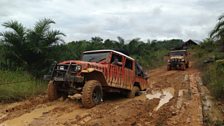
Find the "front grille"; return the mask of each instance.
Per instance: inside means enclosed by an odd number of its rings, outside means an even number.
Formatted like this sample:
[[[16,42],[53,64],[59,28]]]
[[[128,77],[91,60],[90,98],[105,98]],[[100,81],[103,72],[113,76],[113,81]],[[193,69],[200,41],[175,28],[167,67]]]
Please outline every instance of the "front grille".
[[[59,78],[63,78],[67,75],[65,74],[72,74],[77,73],[76,70],[76,66],[78,65],[74,64],[65,64],[61,65],[56,65],[53,73],[53,77]]]
[[[180,59],[172,59],[171,62],[180,62],[182,60]]]

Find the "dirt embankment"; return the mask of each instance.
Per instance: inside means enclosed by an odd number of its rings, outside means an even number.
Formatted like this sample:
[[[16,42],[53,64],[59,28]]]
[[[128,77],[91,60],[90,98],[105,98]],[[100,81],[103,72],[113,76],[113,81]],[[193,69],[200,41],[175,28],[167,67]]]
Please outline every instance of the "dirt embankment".
[[[199,72],[191,68],[185,71],[166,71],[166,67],[164,67],[150,71],[149,89],[140,96],[132,99],[128,99],[118,95],[113,94],[104,99],[103,103],[93,108],[89,109],[82,108],[81,102],[70,99],[64,100],[60,99],[53,102],[49,102],[46,100],[46,96],[40,96],[36,98],[22,102],[4,105],[0,105],[0,126],[24,126],[28,125],[33,126],[68,126],[73,125],[77,126],[81,125],[92,126],[135,126],[171,125],[182,126],[186,125],[199,126],[203,125],[202,104],[199,89],[198,91],[199,76]]]

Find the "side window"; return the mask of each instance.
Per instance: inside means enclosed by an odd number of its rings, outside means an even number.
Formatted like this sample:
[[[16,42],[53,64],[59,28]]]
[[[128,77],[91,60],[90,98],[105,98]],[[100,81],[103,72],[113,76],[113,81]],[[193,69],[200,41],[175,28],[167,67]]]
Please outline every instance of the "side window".
[[[126,57],[125,68],[132,69],[133,69],[133,61],[127,58]]]
[[[143,78],[144,74],[142,67],[141,68],[140,64],[136,63],[135,66],[135,70],[136,68],[135,74],[138,76],[142,76]]]
[[[117,54],[112,54],[112,56],[111,63],[119,66],[122,66],[122,56],[121,56]]]

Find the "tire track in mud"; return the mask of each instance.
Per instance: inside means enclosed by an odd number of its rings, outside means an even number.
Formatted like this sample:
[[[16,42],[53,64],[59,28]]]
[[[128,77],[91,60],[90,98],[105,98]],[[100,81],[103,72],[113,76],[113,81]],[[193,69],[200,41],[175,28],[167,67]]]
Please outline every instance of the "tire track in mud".
[[[0,107],[0,124],[5,121],[14,118],[18,117],[33,110],[34,109],[39,105],[48,103],[47,97],[45,95],[41,95],[39,96],[30,98],[30,99],[24,101],[12,103],[10,104],[11,103],[1,104]]]
[[[73,125],[80,126],[84,125],[89,126],[97,125],[98,126],[103,126],[108,125],[113,126],[122,125],[120,126],[139,125],[166,125],[170,126],[177,125],[187,125],[198,126],[202,125],[202,117],[200,116],[201,112],[200,108],[201,106],[200,101],[200,97],[199,92],[197,88],[197,79],[196,79],[199,75],[195,71],[190,68],[185,71],[167,71],[165,67],[164,67],[153,70],[150,74],[149,82],[150,86],[146,93],[151,93],[154,91],[162,91],[165,89],[169,88],[173,90],[173,97],[166,103],[162,105],[159,109],[155,111],[155,108],[159,106],[160,100],[166,97],[166,94],[161,94],[161,96],[150,100],[146,98],[146,94],[130,99],[125,98],[119,95],[112,95],[105,99],[103,103],[94,107],[95,108],[87,109],[83,108],[80,102],[69,99],[63,100],[57,100],[53,102],[50,102],[43,100],[43,102],[39,102],[32,104],[32,100],[26,100],[31,105],[26,105],[26,102],[22,102],[18,105],[14,105],[14,106],[10,108],[21,108],[10,111],[9,111],[7,116],[0,120],[0,126],[3,121],[6,121],[19,124],[18,119],[24,121],[19,123],[22,125],[37,126],[68,126]],[[39,99],[43,99],[47,96],[43,96],[45,97]],[[26,119],[20,119],[24,117]],[[5,111],[6,109],[0,111]],[[12,121],[14,118],[14,122]]]
[[[202,126],[203,124],[202,106],[201,102],[201,98],[197,85],[197,79],[198,77],[196,73],[190,70],[188,74],[186,76],[186,80],[189,80],[184,82],[188,85],[184,88],[180,89],[178,93],[175,111],[173,112],[175,113],[174,116],[167,121],[169,125],[177,125],[186,126],[190,125],[195,126]]]

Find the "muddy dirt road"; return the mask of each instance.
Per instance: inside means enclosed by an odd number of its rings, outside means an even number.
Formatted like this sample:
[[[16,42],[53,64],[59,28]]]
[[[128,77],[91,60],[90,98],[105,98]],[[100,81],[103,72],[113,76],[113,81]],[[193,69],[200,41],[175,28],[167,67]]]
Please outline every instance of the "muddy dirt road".
[[[45,95],[34,98],[21,102],[10,104],[6,104],[0,105],[0,126],[68,126],[72,125],[77,126],[81,125],[94,126],[130,126],[128,125],[137,126],[160,126],[164,125],[173,126],[173,125],[180,126],[199,126],[203,125],[203,120],[201,100],[200,94],[198,88],[198,84],[201,83],[198,71],[191,68],[185,71],[167,71],[165,67],[161,67],[150,72],[149,89],[140,96],[136,97],[133,99],[128,99],[114,94],[105,98],[102,104],[90,109],[83,108],[79,101],[70,99],[62,100],[62,99],[52,102],[48,101]]]

